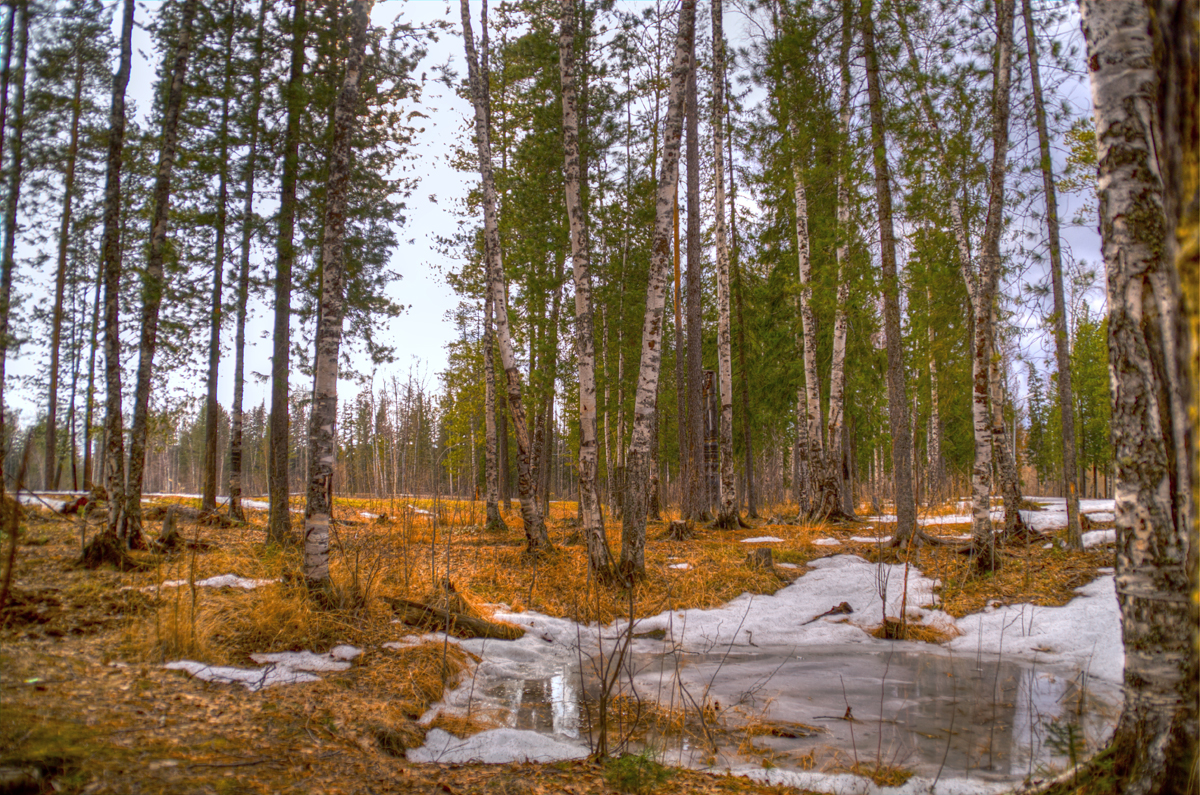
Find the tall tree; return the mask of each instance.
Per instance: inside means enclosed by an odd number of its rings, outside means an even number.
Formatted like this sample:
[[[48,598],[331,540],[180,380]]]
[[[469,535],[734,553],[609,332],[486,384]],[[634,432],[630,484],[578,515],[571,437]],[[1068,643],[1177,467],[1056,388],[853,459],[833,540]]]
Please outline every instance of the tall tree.
[[[176,156],[179,117],[183,106],[186,77],[192,45],[192,28],[199,0],[183,0],[162,125],[161,145],[155,178],[149,247],[142,288],[142,304],[139,361],[135,382],[134,413],[130,434],[126,511],[130,543],[138,544],[141,532],[141,497],[147,445],[151,374],[157,343],[158,323],[165,284],[164,267],[167,251],[167,232],[171,198],[171,185]]]
[[[262,78],[265,22],[269,0],[261,0],[254,43],[254,55],[250,101],[248,113],[249,131],[244,177],[240,256],[237,284],[234,381],[230,423],[229,515],[233,520],[244,521],[245,517],[241,503],[243,479],[243,432],[244,416],[243,407],[245,376],[245,334],[249,295],[251,243],[255,225],[254,202],[262,93]]]
[[[917,530],[911,464],[911,430],[909,424],[900,322],[899,289],[893,219],[890,169],[888,164],[872,1],[866,0],[861,10],[861,23],[865,58],[874,170],[880,232],[884,330],[887,359],[887,390],[897,524],[892,544],[904,545]]]
[[[1063,279],[1060,234],[1053,166],[1039,63],[1037,40],[1031,0],[1021,0],[1026,36],[1032,94],[1039,145],[1040,169],[1042,173],[1051,281],[1054,306],[1053,315],[1063,462],[1063,482],[1068,513],[1067,542],[1071,548],[1082,549],[1082,540],[1079,516],[1079,503],[1072,379]]]
[[[100,564],[108,557],[100,539],[111,548],[118,542],[126,543],[128,536],[124,520],[125,496],[124,430],[122,413],[121,350],[119,334],[120,282],[122,268],[121,227],[122,190],[121,181],[126,123],[125,98],[131,67],[135,0],[126,0],[122,20],[119,65],[114,74],[108,140],[102,246],[104,297],[104,339],[106,384],[105,447],[103,454],[106,471],[104,477],[109,503],[109,513],[106,529],[92,545],[92,554],[84,557]]]
[[[1200,16],[1195,3],[1184,0],[1081,0],[1081,8],[1095,112],[1102,247],[1107,274],[1110,373],[1113,387],[1112,424],[1117,476],[1116,525],[1117,531],[1116,582],[1125,648],[1125,703],[1111,746],[1121,793],[1143,795],[1194,790],[1197,775],[1200,614],[1200,534],[1197,529],[1200,470],[1195,434],[1198,420],[1197,379],[1200,375],[1200,309],[1197,283],[1200,278],[1200,100]]]
[[[643,320],[642,343],[631,438],[626,459],[626,476],[622,523],[622,549],[618,572],[628,583],[645,576],[644,550],[651,454],[650,445],[656,410],[656,398],[661,362],[662,320],[668,264],[671,256],[670,237],[673,198],[677,189],[684,97],[694,45],[696,0],[682,0],[665,118],[660,177],[657,186],[655,221],[645,313]]]
[[[1001,267],[1000,237],[1003,229],[1005,172],[1007,163],[1014,9],[1012,0],[998,0],[995,11],[997,34],[991,122],[992,161],[989,169],[987,213],[978,265],[974,272],[964,272],[973,309],[974,333],[972,344],[972,412],[975,434],[975,463],[972,471],[973,513],[973,552],[979,570],[995,570],[999,565],[990,513],[990,498],[993,463],[997,434],[991,409],[991,369],[995,338],[994,305]],[[1018,506],[1006,506],[1006,510],[1016,514]]]
[[[52,312],[49,377],[44,456],[44,488],[58,489],[57,436],[59,373],[70,242],[76,185],[77,162],[79,157],[81,125],[84,108],[84,91],[88,76],[87,71],[88,39],[97,32],[88,26],[89,19],[75,19],[75,31],[61,31],[74,33],[64,71],[69,70],[71,90],[69,132],[63,172],[63,195],[61,206],[55,277],[55,294]],[[75,8],[72,12],[83,17],[88,11]]]
[[[314,384],[309,426],[310,448],[304,534],[304,573],[310,590],[327,587],[329,579],[328,554],[334,470],[336,461],[337,382],[345,299],[345,260],[344,245],[352,138],[358,112],[360,82],[367,44],[372,0],[354,0],[350,8],[350,40],[341,87],[335,104],[333,138],[329,158],[324,235],[321,256],[322,281],[316,343]]]
[[[16,35],[17,59],[17,73],[9,151],[8,183],[4,212],[3,242],[0,251],[0,440],[5,439],[5,388],[7,355],[10,344],[10,320],[13,276],[15,271],[15,245],[18,227],[18,215],[24,158],[24,149],[26,78],[29,42],[30,5],[28,0],[22,0],[15,4],[10,4],[10,15],[17,15],[19,22]],[[0,460],[4,453],[2,440],[0,442]]]
[[[522,397],[521,377],[515,358],[508,317],[506,288],[499,241],[495,183],[493,177],[489,119],[471,25],[468,0],[462,0],[461,11],[471,96],[473,100],[476,144],[481,176],[485,222],[485,237],[490,238],[485,246],[488,288],[495,313],[499,351],[507,380],[509,406],[518,447],[518,488],[528,552],[538,553],[552,549],[537,499],[532,468],[532,440],[526,419]]]
[[[296,195],[299,164],[300,125],[305,103],[304,78],[306,47],[306,0],[294,0],[292,17],[290,73],[284,92],[287,115],[284,139],[274,286],[274,316],[269,433],[268,491],[269,499],[268,538],[275,543],[282,543],[289,539],[291,531],[288,467],[289,449],[289,375],[292,272],[296,257],[295,246]]]
[[[578,105],[575,56],[576,18],[581,9],[577,0],[562,0],[561,24],[559,42],[562,98],[565,189],[570,233],[576,308],[576,352],[578,363],[580,440],[579,453],[579,506],[582,517],[582,528],[588,552],[589,570],[593,576],[606,581],[611,577],[611,560],[604,528],[598,489],[597,399],[595,377],[595,346],[589,248],[585,230],[585,218],[581,190]]]
[[[715,192],[714,198],[718,299],[718,335],[717,339],[720,401],[719,434],[720,478],[716,523],[719,527],[731,529],[738,527],[736,490],[734,481],[733,442],[733,403],[730,302],[730,260],[725,218],[724,161],[725,69],[725,43],[723,29],[722,0],[712,0],[713,96],[712,115]]]
[[[711,505],[704,459],[705,426],[704,417],[702,326],[703,318],[703,270],[700,213],[700,169],[696,55],[694,41],[691,45],[685,112],[686,168],[686,328],[687,452],[688,464],[683,505],[685,518],[701,518],[708,516]]]
[[[221,112],[218,133],[218,192],[216,200],[213,278],[210,309],[208,370],[206,380],[204,470],[201,510],[211,512],[216,510],[218,454],[217,436],[218,424],[217,390],[220,358],[220,333],[224,315],[221,301],[223,284],[228,213],[230,110],[233,89],[234,41],[237,0],[230,0],[226,13],[223,48],[224,56],[223,82],[220,91]]]

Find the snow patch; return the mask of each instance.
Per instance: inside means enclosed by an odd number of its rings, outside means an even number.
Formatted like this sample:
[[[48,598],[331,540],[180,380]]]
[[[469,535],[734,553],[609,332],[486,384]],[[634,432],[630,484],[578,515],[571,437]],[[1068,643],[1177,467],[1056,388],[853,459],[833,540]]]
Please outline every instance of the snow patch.
[[[690,563],[683,562],[683,563],[668,564],[667,568],[671,569],[680,570],[688,570],[692,568]]]
[[[754,537],[741,540],[741,543],[776,543],[783,542],[784,539],[772,536],[763,536],[759,537]]]
[[[407,757],[410,762],[429,762],[445,764],[483,763],[496,764],[511,762],[549,762],[585,758],[589,752],[586,746],[565,741],[533,731],[503,728],[484,731],[462,740],[441,729],[432,729],[426,734],[425,746],[407,751]]]
[[[250,590],[265,586],[273,583],[280,582],[279,578],[271,579],[252,579],[244,578],[234,574],[226,574],[212,577],[194,582],[196,587],[206,587],[217,588],[232,587]],[[180,587],[189,585],[189,580],[171,580],[162,582],[159,586],[149,586],[140,590],[151,591],[159,587]]]
[[[244,669],[226,666],[215,666],[193,661],[184,660],[166,663],[163,668],[174,670],[183,670],[193,677],[209,682],[223,684],[240,684],[252,692],[277,685],[306,683],[321,680],[313,674],[277,665],[271,665],[258,669]]]
[[[888,536],[876,537],[854,536],[850,538],[850,541],[862,543],[878,543],[882,544],[889,543],[893,537],[889,535]]]
[[[832,538],[822,537],[813,541],[813,545],[824,546],[840,546],[841,542]]]

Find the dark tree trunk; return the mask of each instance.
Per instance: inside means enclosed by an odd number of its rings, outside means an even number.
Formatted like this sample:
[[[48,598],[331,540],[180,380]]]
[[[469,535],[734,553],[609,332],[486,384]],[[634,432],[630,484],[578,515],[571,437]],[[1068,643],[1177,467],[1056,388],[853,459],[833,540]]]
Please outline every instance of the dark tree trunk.
[[[214,268],[210,312],[210,331],[206,399],[204,470],[201,511],[216,511],[218,450],[217,440],[218,422],[217,387],[220,357],[220,331],[223,315],[221,303],[227,221],[228,188],[229,174],[228,164],[229,110],[232,87],[232,63],[235,3],[231,2],[227,14],[227,26],[224,45],[225,55],[224,83],[222,89],[222,109],[219,136],[218,191],[216,221],[216,237],[214,245]]]
[[[7,353],[11,343],[9,330],[13,274],[15,270],[15,246],[18,224],[19,199],[24,161],[23,144],[25,122],[26,69],[28,58],[30,8],[28,0],[22,0],[9,14],[18,13],[20,21],[16,36],[18,49],[18,72],[13,108],[14,115],[9,150],[8,178],[3,245],[0,255],[0,463],[4,461],[6,449],[3,441],[6,437],[5,389]]]
[[[686,509],[684,519],[706,517],[711,509],[711,497],[707,493],[703,462],[704,420],[702,341],[702,293],[703,273],[700,208],[699,146],[696,60],[693,43],[690,55],[691,63],[686,91],[686,146],[687,278],[686,301],[687,357],[687,447],[688,465],[684,505]]]
[[[296,194],[299,165],[300,124],[305,102],[303,82],[307,25],[305,17],[306,0],[295,0],[293,6],[290,75],[285,92],[287,108],[275,272],[271,408],[269,423],[268,489],[269,497],[268,539],[276,544],[291,540],[291,525],[289,499],[289,374],[292,271],[295,259],[294,237]]]
[[[884,329],[887,358],[887,382],[889,423],[892,440],[893,488],[897,519],[894,543],[902,546],[916,531],[916,518],[910,462],[912,440],[909,426],[902,346],[896,252],[892,215],[891,180],[887,156],[878,60],[876,53],[872,3],[868,0],[862,10],[862,28],[871,122],[871,131],[881,244],[881,283],[884,305]]]
[[[243,484],[243,447],[245,364],[245,333],[249,295],[250,251],[254,225],[254,192],[257,169],[257,155],[262,84],[261,69],[255,68],[250,108],[250,134],[247,153],[241,228],[241,247],[237,289],[237,314],[235,338],[235,366],[231,412],[230,443],[229,512],[230,519],[245,521],[245,516],[241,503]],[[259,67],[263,65],[264,28],[268,0],[261,0],[255,42],[255,64]]]
[[[179,118],[184,102],[184,91],[191,46],[192,26],[199,0],[184,0],[162,127],[162,140],[154,189],[154,207],[145,275],[143,279],[141,329],[138,366],[135,385],[134,414],[130,434],[126,511],[131,544],[141,544],[141,498],[149,419],[149,400],[153,360],[157,346],[158,321],[164,289],[164,269],[172,177],[175,162]]]
[[[109,500],[109,515],[105,533],[110,547],[118,540],[126,541],[127,531],[124,519],[125,497],[125,463],[124,458],[119,316],[120,279],[122,267],[121,226],[121,175],[125,126],[125,92],[130,78],[135,1],[126,0],[123,16],[118,70],[114,75],[108,146],[102,248],[104,287],[104,335],[106,386],[106,411],[103,456],[105,470],[103,474]]]
[[[78,55],[73,80],[72,116],[64,178],[64,189],[59,236],[51,335],[48,401],[47,408],[45,451],[44,488],[56,490],[58,486],[57,467],[57,421],[60,351],[72,210],[82,104],[81,100],[84,78],[84,65],[82,57]]]

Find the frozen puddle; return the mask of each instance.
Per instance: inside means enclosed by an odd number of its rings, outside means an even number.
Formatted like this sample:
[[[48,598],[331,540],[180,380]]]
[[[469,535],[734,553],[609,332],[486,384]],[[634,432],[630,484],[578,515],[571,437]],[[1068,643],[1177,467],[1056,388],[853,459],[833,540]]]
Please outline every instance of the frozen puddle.
[[[947,626],[962,634],[946,646],[877,640],[863,630],[880,624],[882,613],[876,584],[882,576],[888,583],[888,617],[898,616],[905,587],[903,567],[878,567],[850,554],[811,562],[808,573],[772,596],[743,596],[718,609],[671,612],[637,622],[617,693],[670,708],[688,705],[689,723],[696,723],[695,704],[708,704],[721,715],[715,751],[699,731],[647,737],[667,763],[755,777],[765,782],[838,793],[927,792],[936,778],[938,793],[991,793],[1067,764],[1054,750],[1057,738],[1072,725],[1094,748],[1110,734],[1118,710],[1123,663],[1117,607],[1111,575],[1079,589],[1081,596],[1062,608],[1002,606],[957,621],[931,607],[934,582],[910,569],[906,607],[910,622]],[[410,760],[451,762],[562,759],[586,755],[599,689],[597,654],[611,655],[629,632],[623,621],[600,629],[531,613],[496,615],[532,630],[518,641],[454,641],[482,658],[475,671],[421,720],[430,723],[439,712],[479,718],[498,727],[463,740],[431,731],[425,747],[410,751]],[[882,762],[912,770],[916,775],[901,790],[880,790],[865,780],[831,770],[853,764],[855,756],[866,765]],[[762,720],[806,724],[822,730],[807,737],[743,736],[742,726]],[[852,612],[830,610],[845,602]]]

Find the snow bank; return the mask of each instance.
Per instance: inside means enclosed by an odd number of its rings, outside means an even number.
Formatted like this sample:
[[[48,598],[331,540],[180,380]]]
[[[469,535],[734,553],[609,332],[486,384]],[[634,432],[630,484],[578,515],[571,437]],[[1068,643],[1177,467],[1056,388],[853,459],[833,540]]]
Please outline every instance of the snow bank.
[[[1063,607],[1043,607],[1026,604],[1011,605],[959,619],[956,626],[963,634],[948,645],[953,651],[968,653],[990,653],[1042,663],[1060,663],[1078,666],[1098,678],[1114,684],[1122,683],[1124,659],[1119,610],[1113,576],[1105,576],[1075,590],[1081,595]]]

